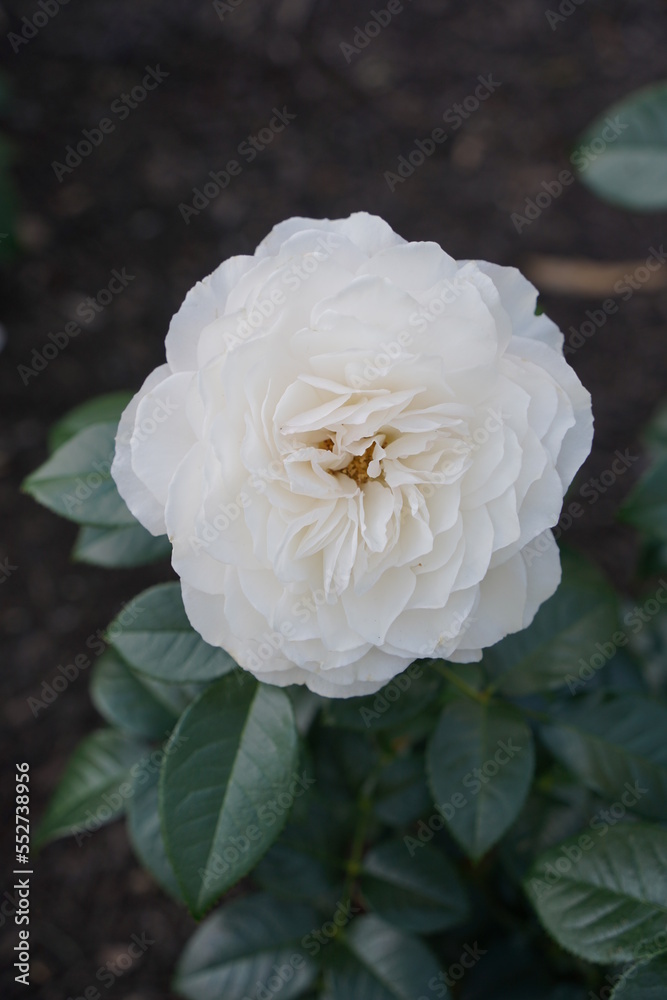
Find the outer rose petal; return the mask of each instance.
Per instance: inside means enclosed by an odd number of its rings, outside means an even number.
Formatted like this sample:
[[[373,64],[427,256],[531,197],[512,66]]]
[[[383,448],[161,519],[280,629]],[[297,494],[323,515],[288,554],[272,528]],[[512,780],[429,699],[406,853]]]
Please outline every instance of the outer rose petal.
[[[491,278],[499,293],[504,308],[512,318],[515,335],[540,340],[560,353],[564,340],[563,335],[555,323],[544,314],[536,315],[538,291],[532,283],[515,267],[509,267],[478,260],[477,264],[480,270]]]
[[[165,342],[167,359],[172,371],[194,371],[198,369],[197,358],[198,337],[193,337],[193,331],[200,331],[223,313],[228,295],[240,277],[256,263],[252,256],[236,256],[226,260],[211,274],[195,285],[187,294],[180,308],[171,321]]]
[[[147,488],[133,470],[130,440],[134,429],[136,416],[139,405],[145,396],[172,374],[168,364],[164,364],[156,369],[147,377],[139,391],[130,402],[122,414],[116,436],[116,446],[111,471],[119,492],[132,514],[154,535],[165,534],[164,506]]]
[[[323,219],[319,220],[302,217],[294,217],[279,223],[259,245],[255,255],[262,257],[275,253],[287,239],[302,230],[307,229],[317,230],[323,233],[340,233],[347,237],[369,256],[389,247],[407,242],[393,231],[389,225],[379,217],[365,212],[357,212],[346,219],[338,220]]]
[[[251,256],[231,258],[190,292],[170,325],[166,346],[168,362],[151,375],[121,418],[112,472],[131,511],[153,534],[168,530],[188,618],[207,642],[225,648],[241,666],[272,685],[304,684],[327,698],[372,694],[417,658],[437,655],[459,662],[479,661],[484,648],[527,626],[560,581],[560,560],[551,529],[560,514],[564,492],[591,447],[591,399],[562,355],[563,335],[546,316],[535,316],[536,290],[517,270],[480,261],[455,262],[434,243],[407,243],[380,218],[358,212],[344,220],[291,219],[277,225]],[[169,417],[145,434],[161,391],[171,400]]]
[[[130,443],[132,455],[132,467],[152,495],[163,505],[167,503],[169,487],[177,467],[197,440],[188,419],[188,395],[195,377],[192,373],[180,372],[169,376],[157,386],[149,390],[140,401],[135,418],[135,428]]]

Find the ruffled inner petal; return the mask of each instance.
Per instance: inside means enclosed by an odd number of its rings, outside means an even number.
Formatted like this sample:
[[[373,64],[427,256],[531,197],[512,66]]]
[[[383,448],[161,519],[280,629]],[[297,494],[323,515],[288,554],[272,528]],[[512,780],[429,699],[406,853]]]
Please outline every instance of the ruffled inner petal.
[[[417,657],[436,655],[467,663],[479,659],[483,648],[527,624],[557,584],[560,560],[549,528],[557,521],[565,490],[591,446],[590,397],[562,356],[562,337],[551,320],[535,315],[536,291],[516,270],[476,261],[456,262],[433,243],[407,243],[379,218],[359,212],[344,220],[291,219],[277,226],[250,257],[231,258],[190,292],[169,327],[166,365],[152,374],[121,418],[113,474],[132,513],[154,533],[168,529],[189,619],[208,642],[226,647],[242,666],[273,684],[303,683],[326,697],[374,692]],[[165,417],[155,411],[160,399],[167,400]]]

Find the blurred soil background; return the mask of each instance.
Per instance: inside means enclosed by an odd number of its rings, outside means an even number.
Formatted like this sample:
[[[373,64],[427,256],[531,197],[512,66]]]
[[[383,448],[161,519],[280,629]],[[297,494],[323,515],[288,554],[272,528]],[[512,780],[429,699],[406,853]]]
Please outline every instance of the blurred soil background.
[[[107,571],[70,562],[75,528],[16,492],[23,477],[44,460],[48,427],[71,407],[101,392],[136,388],[163,357],[167,323],[188,289],[228,255],[251,252],[273,224],[291,215],[340,217],[361,209],[381,214],[406,239],[439,241],[451,255],[529,267],[534,254],[610,262],[641,261],[667,240],[664,217],[634,214],[603,204],[578,180],[519,233],[510,218],[564,169],[580,132],[614,101],[666,74],[667,5],[659,0],[586,0],[551,26],[545,12],[559,10],[556,0],[403,1],[403,10],[364,48],[345,56],[340,44],[354,45],[355,29],[387,5],[335,0],[236,0],[219,16],[210,0],[70,0],[16,52],[8,38],[39,10],[36,0],[0,4],[0,47],[3,57],[0,133],[11,144],[16,198],[16,252],[2,264],[2,323],[7,340],[0,356],[0,556],[13,570],[0,586],[2,653],[3,862],[13,859],[12,772],[15,761],[31,762],[32,822],[36,824],[75,744],[100,723],[88,695],[88,669],[36,717],[26,702],[82,651],[89,637],[107,625],[123,601],[172,572],[164,565],[138,571]],[[68,840],[49,845],[36,860],[32,886],[33,994],[49,1000],[80,996],[92,984],[111,999],[168,1000],[172,964],[195,923],[157,889],[133,857],[123,826],[118,822],[78,845]],[[640,431],[667,393],[667,291],[638,291],[569,359],[594,397],[595,447],[572,492],[610,467],[616,449],[640,456]],[[626,593],[631,588],[636,548],[633,532],[615,523],[615,511],[644,465],[635,460],[566,533],[563,540],[586,551]],[[542,307],[566,330],[579,327],[607,296],[594,289],[586,295],[543,294]],[[0,911],[3,997],[29,994],[13,982],[12,874],[6,874]],[[242,160],[243,172],[186,226],[179,207],[233,158]],[[447,141],[392,192],[383,176],[438,126],[449,132]],[[57,178],[51,165],[108,116],[116,127],[75,169]],[[19,372],[66,322],[78,319],[82,332],[26,384]],[[100,966],[126,950],[133,933],[156,941],[108,990],[95,977]],[[276,107],[297,116],[250,164],[238,155],[239,143],[268,125]],[[490,74],[501,85],[454,133],[441,118]],[[91,322],[82,322],[78,307],[124,269],[135,277]],[[157,66],[169,75],[122,121],[110,106]]]

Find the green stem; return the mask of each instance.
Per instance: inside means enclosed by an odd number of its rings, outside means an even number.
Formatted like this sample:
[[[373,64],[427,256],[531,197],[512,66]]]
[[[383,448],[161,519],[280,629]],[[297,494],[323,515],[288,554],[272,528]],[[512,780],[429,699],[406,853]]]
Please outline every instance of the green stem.
[[[483,704],[487,704],[490,698],[489,691],[478,691],[460,678],[453,670],[442,663],[439,663],[434,666],[447,680],[469,697]]]
[[[521,706],[520,710],[523,714],[532,718],[538,721],[548,723],[553,722],[553,717],[546,713]]]
[[[353,835],[349,858],[346,864],[346,878],[344,886],[344,900],[352,900],[355,883],[361,869],[361,862],[368,830],[372,814],[373,801],[372,796],[381,771],[386,764],[386,760],[381,760],[378,766],[369,774],[360,791],[357,801],[357,821]]]

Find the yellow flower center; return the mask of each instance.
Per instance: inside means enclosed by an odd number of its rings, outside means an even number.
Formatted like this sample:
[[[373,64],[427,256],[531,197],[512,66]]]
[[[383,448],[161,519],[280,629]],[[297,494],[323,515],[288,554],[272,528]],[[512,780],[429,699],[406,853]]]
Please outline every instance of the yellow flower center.
[[[343,473],[353,480],[359,486],[369,481],[368,468],[373,458],[375,442],[372,442],[362,455],[354,456],[344,468],[340,469],[333,469],[327,470],[332,474]],[[319,449],[331,452],[335,447],[334,442],[331,438],[327,438],[317,445]]]

